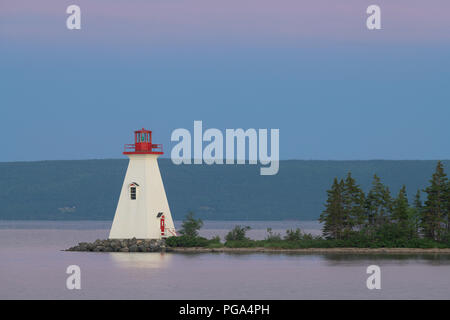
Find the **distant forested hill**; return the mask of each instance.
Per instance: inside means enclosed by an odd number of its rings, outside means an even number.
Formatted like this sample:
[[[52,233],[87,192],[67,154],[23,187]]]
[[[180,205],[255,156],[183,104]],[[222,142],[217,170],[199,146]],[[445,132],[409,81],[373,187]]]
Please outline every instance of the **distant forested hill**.
[[[392,192],[396,194],[402,184],[406,184],[410,199],[419,188],[423,189],[427,185],[437,161],[309,161],[295,160],[281,161],[278,176],[259,176],[259,165],[175,165],[168,159],[160,159],[160,166],[173,216],[177,219],[182,219],[188,210],[192,210],[202,219],[239,220],[316,219],[323,209],[323,204],[326,198],[326,191],[330,186],[334,177],[344,177],[349,170],[366,192],[370,185],[372,177],[375,173],[390,187]],[[113,217],[128,160],[81,160],[79,161],[51,161],[0,163],[0,219],[111,220]],[[446,172],[450,172],[450,161],[444,161]]]

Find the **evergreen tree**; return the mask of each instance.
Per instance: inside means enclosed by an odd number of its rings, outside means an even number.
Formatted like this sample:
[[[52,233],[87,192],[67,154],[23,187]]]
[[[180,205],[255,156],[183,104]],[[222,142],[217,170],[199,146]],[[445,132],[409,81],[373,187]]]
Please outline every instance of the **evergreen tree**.
[[[407,186],[403,185],[399,192],[399,193],[396,199],[394,200],[392,208],[392,220],[400,224],[406,224],[408,220],[408,210],[409,206],[406,191],[406,187]]]
[[[365,223],[365,210],[364,206],[365,202],[365,195],[361,188],[357,185],[355,179],[352,177],[350,172],[349,172],[344,183],[343,193],[344,209],[345,236],[348,237],[351,232],[356,228],[357,230],[361,230]]]
[[[238,226],[240,225],[236,226],[225,236],[225,240],[228,241],[245,241],[250,239],[246,237],[246,232],[252,228],[249,226]]]
[[[421,222],[423,233],[425,237],[439,241],[441,241],[447,232],[449,227],[448,208],[449,204],[448,183],[447,178],[442,163],[438,161],[435,172],[430,181],[430,186],[423,190],[428,194],[422,212],[422,217]]]
[[[405,237],[410,238],[413,234],[412,230],[412,226],[409,219],[411,214],[408,202],[406,191],[406,187],[407,186],[403,185],[398,194],[397,198],[393,201],[391,221],[395,224],[395,228],[397,232],[397,236],[401,238]]]
[[[203,221],[200,219],[196,219],[194,218],[194,214],[193,212],[189,212],[186,216],[182,223],[182,229],[178,232],[182,235],[190,237],[196,237],[198,236],[198,232],[201,228],[203,225]]]
[[[414,206],[409,208],[408,213],[408,218],[411,229],[411,233],[412,237],[418,237],[420,229],[420,224],[422,212],[422,208],[421,193],[420,189],[418,189],[414,199],[413,205]]]
[[[422,204],[421,197],[421,193],[420,189],[418,190],[417,190],[414,200],[414,208],[416,208],[420,213],[422,210]]]
[[[450,243],[450,180],[449,180],[446,187],[444,199],[445,197],[447,206],[446,210],[446,215],[447,233],[447,238]]]
[[[367,222],[368,224],[369,230],[373,230],[383,225],[389,221],[389,216],[392,210],[392,200],[390,194],[389,188],[382,184],[380,178],[376,175],[374,175],[374,179],[372,183],[372,187],[367,196],[365,205],[366,207]]]
[[[326,238],[333,239],[342,239],[344,232],[345,218],[345,214],[343,196],[344,182],[342,179],[339,183],[336,177],[330,190],[327,190],[328,198],[325,206],[325,210],[321,214],[319,220],[323,225],[323,234]]]

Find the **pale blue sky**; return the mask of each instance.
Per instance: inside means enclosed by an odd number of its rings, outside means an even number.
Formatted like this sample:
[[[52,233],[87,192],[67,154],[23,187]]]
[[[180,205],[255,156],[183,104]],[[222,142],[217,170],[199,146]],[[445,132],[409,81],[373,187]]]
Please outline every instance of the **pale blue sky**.
[[[65,30],[65,8],[70,2],[45,0],[43,7],[31,9],[19,1],[7,0],[1,4],[4,14],[0,16],[0,149],[0,161],[59,159],[119,158],[124,144],[132,142],[132,131],[142,127],[153,130],[155,143],[163,143],[166,151],[171,150],[170,133],[178,127],[192,130],[193,120],[203,120],[204,128],[280,128],[280,157],[284,159],[449,159],[450,81],[450,21],[442,12],[449,12],[450,4],[436,0],[432,11],[425,2],[412,1],[405,13],[400,6],[384,9],[383,30],[372,32],[365,29],[364,3],[349,1],[350,6],[337,18],[331,1],[318,1],[324,6],[304,4],[309,10],[307,17],[294,1],[283,0],[284,9],[276,10],[275,2],[262,1],[257,11],[251,9],[252,0],[232,3],[218,14],[212,5],[199,12],[193,9],[198,1],[180,0],[168,8],[159,8],[160,1],[150,1],[152,10],[146,11],[142,0],[114,1],[112,8],[104,11],[83,0],[79,2],[82,9],[82,31]],[[408,26],[409,18],[418,21],[418,25]],[[291,12],[298,8],[299,23]]]

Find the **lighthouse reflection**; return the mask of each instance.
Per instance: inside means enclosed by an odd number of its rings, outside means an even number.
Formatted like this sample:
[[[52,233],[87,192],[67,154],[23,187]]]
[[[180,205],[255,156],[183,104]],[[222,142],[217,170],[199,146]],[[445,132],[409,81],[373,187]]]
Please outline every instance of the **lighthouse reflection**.
[[[167,267],[172,259],[172,255],[169,253],[160,252],[142,253],[123,253],[117,252],[115,253],[108,253],[111,259],[118,267],[127,268],[159,269]]]

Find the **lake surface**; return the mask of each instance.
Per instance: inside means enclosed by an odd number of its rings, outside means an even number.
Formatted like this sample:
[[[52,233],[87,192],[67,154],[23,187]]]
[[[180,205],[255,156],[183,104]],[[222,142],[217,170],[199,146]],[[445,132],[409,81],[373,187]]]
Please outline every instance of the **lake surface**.
[[[355,255],[321,254],[240,254],[218,253],[189,254],[173,253],[96,253],[68,252],[60,251],[83,241],[89,241],[107,237],[111,222],[93,221],[69,222],[34,221],[0,221],[0,299],[211,299],[438,299],[450,299],[450,255]],[[281,221],[236,222],[222,221],[206,221],[201,234],[208,237],[218,235],[222,237],[236,224],[252,226],[249,237],[260,239],[265,238],[267,226],[283,234],[286,229],[299,227],[310,233],[320,234],[320,226],[317,222]],[[67,290],[66,285],[66,268],[70,265],[78,265],[81,269],[81,290]],[[370,265],[378,265],[381,269],[381,290],[368,290],[366,286],[366,268]]]

